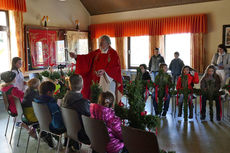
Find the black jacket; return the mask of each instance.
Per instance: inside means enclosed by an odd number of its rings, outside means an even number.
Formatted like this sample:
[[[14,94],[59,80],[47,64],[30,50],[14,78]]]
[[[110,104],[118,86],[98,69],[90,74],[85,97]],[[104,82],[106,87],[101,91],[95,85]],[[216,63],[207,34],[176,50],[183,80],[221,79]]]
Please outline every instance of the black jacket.
[[[38,98],[39,97],[39,93],[38,90],[33,89],[29,88],[25,91],[24,96],[22,103],[22,107],[32,107],[32,101],[35,99],[33,98]]]
[[[142,76],[142,80],[151,80],[151,79],[150,75],[148,71],[146,71]]]
[[[81,118],[81,115],[90,116],[89,101],[86,99],[84,99],[81,93],[77,93],[73,91],[68,91],[65,96],[64,99],[64,101],[62,105],[64,107],[76,110],[80,118]]]

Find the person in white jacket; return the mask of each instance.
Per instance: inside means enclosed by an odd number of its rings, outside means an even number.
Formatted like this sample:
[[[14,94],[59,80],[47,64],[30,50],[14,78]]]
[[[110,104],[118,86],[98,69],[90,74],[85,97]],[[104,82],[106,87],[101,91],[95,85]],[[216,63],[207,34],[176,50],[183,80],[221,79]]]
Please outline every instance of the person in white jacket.
[[[215,53],[212,59],[211,64],[215,66],[216,68],[216,73],[220,75],[221,77],[222,87],[223,87],[227,79],[230,75],[230,54],[226,52],[228,51],[227,50],[224,44],[219,44],[221,45],[218,45],[217,53]]]
[[[26,82],[24,80],[24,76],[21,70],[20,69],[22,66],[22,59],[19,57],[14,57],[12,60],[12,64],[11,71],[15,73],[16,73],[16,78],[15,78],[16,80],[14,84],[14,86],[18,88],[20,90],[24,92],[25,92],[26,86]]]

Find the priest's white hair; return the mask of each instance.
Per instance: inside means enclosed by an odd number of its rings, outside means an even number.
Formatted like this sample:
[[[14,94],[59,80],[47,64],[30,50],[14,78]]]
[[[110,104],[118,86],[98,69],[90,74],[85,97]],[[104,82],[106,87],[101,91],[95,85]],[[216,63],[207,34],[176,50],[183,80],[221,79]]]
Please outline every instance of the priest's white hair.
[[[111,41],[109,36],[105,35],[101,36],[99,40],[106,40],[106,42],[110,45],[111,45]]]

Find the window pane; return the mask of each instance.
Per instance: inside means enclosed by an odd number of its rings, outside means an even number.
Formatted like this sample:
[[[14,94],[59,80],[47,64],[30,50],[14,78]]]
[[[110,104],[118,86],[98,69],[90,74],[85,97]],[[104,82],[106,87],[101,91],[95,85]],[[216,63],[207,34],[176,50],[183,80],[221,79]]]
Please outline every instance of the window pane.
[[[6,21],[6,13],[2,11],[0,11],[0,26],[7,26]]]
[[[10,60],[8,45],[7,34],[8,33],[4,31],[0,31],[0,66],[1,64],[0,68],[0,72],[6,71],[10,69],[10,63],[9,58]]]
[[[140,64],[144,64],[148,65],[149,59],[149,36],[140,36],[136,37],[130,37],[130,66],[133,67],[138,67]]]
[[[88,39],[79,39],[77,46],[78,45],[77,47],[78,49],[78,54],[88,54]]]
[[[43,64],[43,54],[42,47],[43,49],[42,42],[36,42],[36,54],[37,52],[36,62],[39,64]]]
[[[56,41],[56,59],[58,64],[63,63],[65,63],[65,53],[64,44],[64,40],[59,40],[61,41]]]
[[[115,50],[116,50],[116,46],[115,37],[110,37],[111,43],[111,47]]]
[[[169,64],[170,64],[171,60],[174,59],[174,52],[177,51],[180,53],[179,59],[180,57],[184,62],[185,65],[189,65],[190,67],[190,33],[186,33],[184,34],[176,34],[166,35],[165,44],[165,55],[166,63]]]

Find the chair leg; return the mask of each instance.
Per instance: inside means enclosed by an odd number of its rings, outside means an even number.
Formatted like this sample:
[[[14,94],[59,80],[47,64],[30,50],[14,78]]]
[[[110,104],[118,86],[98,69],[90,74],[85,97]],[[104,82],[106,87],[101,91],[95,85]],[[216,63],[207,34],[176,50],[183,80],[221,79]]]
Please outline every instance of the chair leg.
[[[11,133],[10,140],[9,144],[11,144],[11,142],[13,134],[16,121],[16,117],[13,118],[14,120],[12,131]]]
[[[68,153],[68,150],[70,138],[68,137],[66,148],[66,149],[65,153]]]
[[[57,153],[59,153],[60,147],[61,142],[60,144],[62,136],[59,136],[58,146],[57,151]]]
[[[20,126],[20,130],[17,143],[17,148],[19,146],[20,136],[21,136],[22,124]]]
[[[29,144],[30,135],[28,133],[28,137],[26,147],[25,153],[27,153],[28,148]]]
[[[38,141],[37,149],[37,153],[38,153],[39,149],[41,136],[42,130],[41,130],[39,134]]]
[[[5,132],[5,136],[6,136],[8,128],[10,117],[10,115],[8,115],[8,119]]]

